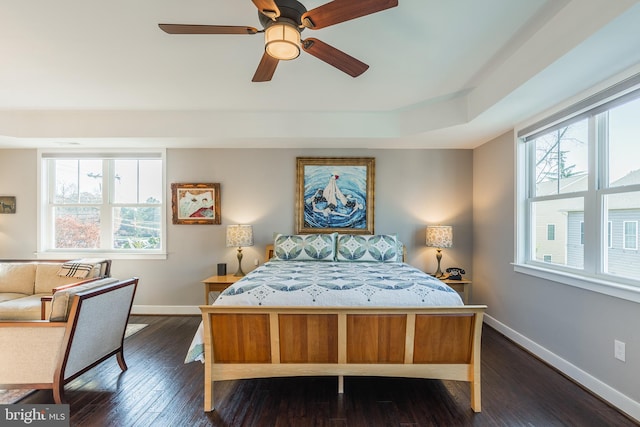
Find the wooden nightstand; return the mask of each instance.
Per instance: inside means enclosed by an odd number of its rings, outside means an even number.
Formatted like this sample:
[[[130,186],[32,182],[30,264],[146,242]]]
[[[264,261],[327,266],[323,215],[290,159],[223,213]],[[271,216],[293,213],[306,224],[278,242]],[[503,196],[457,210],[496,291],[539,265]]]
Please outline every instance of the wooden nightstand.
[[[458,292],[461,292],[463,295],[463,300],[464,304],[468,304],[470,297],[470,293],[472,281],[465,278],[461,280],[439,279],[448,285]]]
[[[222,276],[215,275],[207,278],[202,281],[205,286],[205,304],[209,306],[209,296],[210,292],[216,291],[221,292],[231,285],[243,277],[236,276],[232,275],[228,275]]]

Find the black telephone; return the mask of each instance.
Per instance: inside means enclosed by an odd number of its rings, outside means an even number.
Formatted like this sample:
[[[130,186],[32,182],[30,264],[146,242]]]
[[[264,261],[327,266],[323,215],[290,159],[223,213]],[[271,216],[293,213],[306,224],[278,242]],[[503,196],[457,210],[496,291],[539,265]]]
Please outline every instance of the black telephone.
[[[446,269],[447,277],[447,279],[452,280],[462,280],[462,275],[465,274],[465,270],[461,268],[455,267],[451,267]]]

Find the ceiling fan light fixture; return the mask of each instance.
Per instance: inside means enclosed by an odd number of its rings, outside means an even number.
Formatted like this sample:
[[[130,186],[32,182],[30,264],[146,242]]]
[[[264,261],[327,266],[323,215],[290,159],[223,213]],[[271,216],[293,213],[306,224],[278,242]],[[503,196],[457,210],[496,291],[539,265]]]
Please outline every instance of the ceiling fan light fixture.
[[[297,58],[300,53],[300,32],[296,26],[285,21],[278,21],[265,29],[265,50],[267,54],[279,60],[291,60]]]

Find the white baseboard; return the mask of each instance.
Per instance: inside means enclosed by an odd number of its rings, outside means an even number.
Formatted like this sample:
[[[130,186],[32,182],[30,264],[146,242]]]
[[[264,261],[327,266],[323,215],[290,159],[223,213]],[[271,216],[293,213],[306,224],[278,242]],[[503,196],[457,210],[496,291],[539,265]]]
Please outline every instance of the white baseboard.
[[[198,315],[202,315],[198,307],[199,306],[166,306],[144,305],[132,305],[131,315]]]
[[[488,315],[484,314],[484,319],[487,324],[495,329],[548,364],[552,366],[601,398],[636,420],[640,421],[640,402],[635,401],[627,396],[555,354]]]

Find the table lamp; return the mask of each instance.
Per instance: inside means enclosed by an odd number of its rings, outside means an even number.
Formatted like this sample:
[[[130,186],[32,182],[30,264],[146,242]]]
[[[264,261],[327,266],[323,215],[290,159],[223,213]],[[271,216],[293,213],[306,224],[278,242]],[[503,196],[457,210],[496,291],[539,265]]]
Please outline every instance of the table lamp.
[[[437,260],[437,271],[432,275],[438,278],[444,276],[440,266],[442,255],[441,250],[444,248],[448,248],[452,247],[453,239],[452,226],[427,226],[426,233],[426,246],[438,248],[436,256]]]
[[[244,276],[245,274],[242,270],[241,263],[243,255],[242,252],[242,247],[253,246],[253,233],[251,225],[227,225],[226,240],[226,247],[237,247],[238,269],[234,275],[240,277]]]

